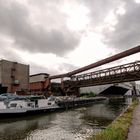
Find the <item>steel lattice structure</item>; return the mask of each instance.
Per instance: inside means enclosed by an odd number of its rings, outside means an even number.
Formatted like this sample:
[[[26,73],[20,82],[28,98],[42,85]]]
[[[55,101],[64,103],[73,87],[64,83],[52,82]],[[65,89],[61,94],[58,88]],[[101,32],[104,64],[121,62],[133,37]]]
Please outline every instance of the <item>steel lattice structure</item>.
[[[126,82],[131,81],[135,81],[140,80],[140,61],[135,61],[137,62],[134,62],[109,68],[93,72],[83,74],[79,75],[76,75],[72,76],[70,81],[65,81],[64,84],[65,87],[70,87],[70,85],[74,87],[85,87],[89,86],[102,85],[116,83]]]
[[[117,60],[131,55],[136,53],[140,52],[140,45],[138,46],[137,46],[128,50],[125,51],[112,56],[99,61],[83,67],[73,71],[63,74],[51,76],[48,78],[53,79],[62,78],[66,77],[70,77],[76,74],[86,71],[90,69],[95,68],[102,65],[112,62]]]
[[[112,56],[99,61],[83,67],[67,73],[57,75],[49,76],[45,83],[45,88],[48,89],[51,87],[51,80],[61,78],[61,84],[60,89],[64,92],[66,93],[78,92],[79,88],[81,87],[85,87],[92,86],[109,84],[127,82],[140,80],[140,61],[138,61],[131,63],[114,67],[101,70],[92,72],[91,73],[81,74],[80,73],[88,70],[96,68],[103,65],[123,58],[140,52],[140,45],[139,45],[135,47],[122,52]],[[70,78],[70,80],[64,81],[64,78]],[[76,75],[79,74],[81,75]]]

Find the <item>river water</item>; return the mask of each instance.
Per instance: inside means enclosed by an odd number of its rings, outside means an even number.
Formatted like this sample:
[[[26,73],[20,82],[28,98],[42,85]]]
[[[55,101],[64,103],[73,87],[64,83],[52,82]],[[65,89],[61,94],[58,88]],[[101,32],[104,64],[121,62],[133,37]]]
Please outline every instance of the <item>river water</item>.
[[[109,124],[126,108],[127,104],[126,100],[122,99],[114,99],[116,100],[103,101],[105,102],[97,103],[87,107],[83,107],[70,110],[61,112],[46,114],[39,115],[35,116],[21,118],[11,119],[6,119],[0,120],[0,140],[84,140],[91,135],[95,134],[102,130],[103,129]]]

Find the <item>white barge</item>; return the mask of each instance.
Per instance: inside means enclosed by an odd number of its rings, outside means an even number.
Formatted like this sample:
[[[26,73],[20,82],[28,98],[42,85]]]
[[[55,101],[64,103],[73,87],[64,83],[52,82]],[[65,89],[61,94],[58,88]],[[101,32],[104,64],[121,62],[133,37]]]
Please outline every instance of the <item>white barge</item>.
[[[104,97],[100,97],[86,98],[68,97],[57,97],[51,96],[48,98],[47,99],[43,96],[22,96],[7,94],[9,95],[5,98],[6,97],[1,97],[4,99],[0,101],[0,118],[18,117],[21,116],[36,114],[41,113],[50,112],[59,110],[63,109],[63,110],[71,108],[83,106],[88,105],[102,101],[107,99]]]
[[[37,96],[33,96],[35,97],[32,97],[25,99],[8,100],[0,101],[0,117],[16,117],[24,115],[33,114],[37,113],[53,111],[61,108],[57,105],[55,98],[47,98],[49,99],[43,98],[38,98]]]

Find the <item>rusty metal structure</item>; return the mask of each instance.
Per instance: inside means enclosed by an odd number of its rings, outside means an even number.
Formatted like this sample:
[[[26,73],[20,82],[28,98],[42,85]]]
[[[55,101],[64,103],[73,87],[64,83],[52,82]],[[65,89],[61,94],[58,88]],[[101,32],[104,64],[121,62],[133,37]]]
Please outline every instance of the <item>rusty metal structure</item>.
[[[103,85],[113,83],[119,83],[123,82],[132,81],[140,80],[140,61],[136,61],[136,62],[126,64],[101,70],[93,72],[83,74],[79,75],[72,76],[71,80],[69,81],[64,81],[64,87],[70,87],[70,85],[75,85],[75,87],[83,87],[90,86]]]
[[[86,66],[70,72],[63,74],[51,76],[46,80],[46,88],[50,87],[51,85],[51,80],[61,78],[61,89],[66,93],[79,92],[79,88],[82,87],[92,86],[99,85],[109,84],[114,83],[119,83],[123,82],[140,80],[140,61],[135,62],[127,64],[114,67],[101,70],[89,73],[79,75],[75,75],[77,74],[90,69],[95,68],[100,66],[117,60],[131,55],[136,53],[140,52],[140,45],[125,51],[99,61]],[[70,80],[63,81],[63,77],[64,78],[69,76]]]
[[[109,57],[99,61],[86,66],[78,69],[71,72],[70,72],[63,74],[51,76],[48,78],[53,79],[68,77],[72,77],[71,76],[82,72],[96,67],[109,63],[114,61],[128,56],[136,53],[140,52],[140,45],[138,46],[137,46],[128,50],[125,51],[117,54],[113,56]]]

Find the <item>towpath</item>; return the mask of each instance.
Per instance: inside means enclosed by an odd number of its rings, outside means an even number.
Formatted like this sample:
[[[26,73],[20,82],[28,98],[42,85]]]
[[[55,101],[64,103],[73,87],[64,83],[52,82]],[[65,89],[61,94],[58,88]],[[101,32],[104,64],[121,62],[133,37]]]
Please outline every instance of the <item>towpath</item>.
[[[130,126],[127,140],[140,140],[140,103],[135,109],[133,113],[132,125]]]

